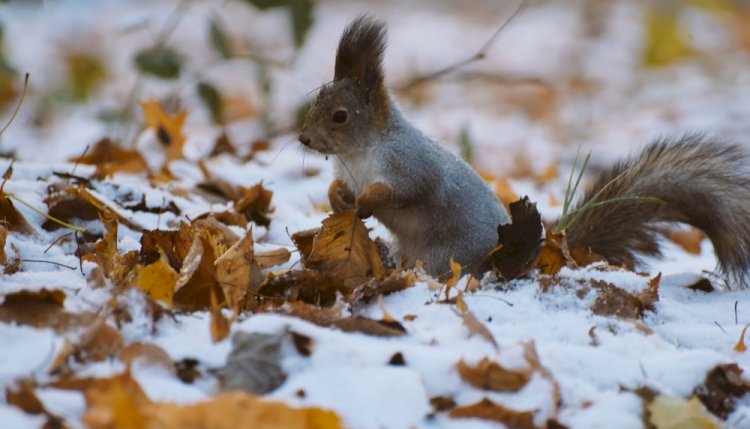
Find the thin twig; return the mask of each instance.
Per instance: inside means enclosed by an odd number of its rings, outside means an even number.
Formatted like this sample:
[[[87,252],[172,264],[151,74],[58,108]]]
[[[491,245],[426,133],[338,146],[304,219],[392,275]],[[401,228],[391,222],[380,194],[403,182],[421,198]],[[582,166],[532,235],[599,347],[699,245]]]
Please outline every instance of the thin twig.
[[[488,50],[492,47],[499,37],[502,32],[525,10],[528,5],[527,0],[523,0],[516,8],[513,12],[475,54],[465,59],[428,74],[416,77],[399,88],[402,90],[407,90],[420,85],[428,81],[436,79],[453,72],[458,69],[465,66],[481,60],[485,58]]]
[[[28,72],[26,72],[24,80],[24,85],[22,93],[18,103],[17,103],[16,107],[9,120],[0,132],[0,138],[11,124],[14,120],[22,105],[27,91],[29,78],[30,76]]]
[[[56,239],[47,247],[43,253],[44,254],[45,254],[57,243],[63,239],[73,234],[73,232],[69,232],[67,233],[62,235]]]
[[[157,39],[156,46],[163,46],[169,37],[174,32],[181,21],[191,2],[191,0],[181,0],[167,19]]]
[[[88,151],[90,147],[90,145],[86,145],[86,146],[83,152],[78,158],[75,163],[71,171],[70,175],[73,176],[79,164],[85,156]]]
[[[52,261],[43,260],[29,259],[19,259],[19,261],[23,262],[42,263],[46,263],[55,265],[67,268],[71,270],[75,270],[75,267],[74,267],[64,264]]]

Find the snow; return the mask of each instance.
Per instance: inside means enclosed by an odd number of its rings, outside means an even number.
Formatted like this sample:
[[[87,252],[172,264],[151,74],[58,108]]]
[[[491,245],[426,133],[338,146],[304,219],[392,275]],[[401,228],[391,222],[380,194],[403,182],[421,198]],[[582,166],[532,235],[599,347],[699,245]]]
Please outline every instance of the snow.
[[[539,274],[506,283],[487,278],[479,291],[462,295],[472,314],[487,328],[499,347],[467,329],[454,305],[440,302],[443,297],[425,281],[383,298],[383,306],[408,332],[403,337],[385,338],[339,331],[278,314],[245,315],[232,324],[232,332],[280,333],[289,330],[312,338],[313,354],[303,357],[286,343],[281,364],[287,381],[265,397],[294,405],[330,408],[352,428],[490,428],[498,424],[476,419],[452,419],[442,412],[432,416],[431,397],[447,396],[464,406],[486,398],[511,409],[535,412],[536,425],[552,417],[571,428],[643,428],[641,399],[632,391],[645,386],[668,395],[688,397],[715,365],[735,363],[750,376],[750,353],[733,351],[750,317],[750,290],[705,293],[685,288],[717,264],[710,242],[703,240],[700,255],[689,254],[674,243],[664,242],[664,259],[645,259],[644,275],[623,270],[563,269],[559,278],[570,285],[597,279],[634,294],[648,289],[650,279],[662,272],[658,300],[641,321],[596,315],[591,309],[595,293],[576,294],[575,288],[542,289]],[[469,126],[478,170],[508,179],[516,194],[530,196],[546,220],[559,216],[566,180],[579,144],[583,153],[593,150],[591,171],[597,171],[656,137],[697,130],[740,143],[750,142],[750,53],[722,18],[689,6],[681,18],[699,57],[657,70],[641,66],[644,4],[617,0],[600,7],[601,22],[592,23],[575,1],[534,4],[507,29],[482,61],[468,67],[466,72],[538,79],[542,86],[450,77],[411,96],[395,94],[408,119],[455,150],[461,128]],[[126,218],[147,229],[173,227],[181,220],[231,207],[196,192],[177,195],[171,191],[191,189],[205,178],[197,160],[215,178],[246,187],[260,182],[274,192],[270,227],[253,226],[256,252],[284,247],[295,251],[290,234],[319,226],[328,211],[327,188],[333,176],[331,161],[302,150],[293,131],[270,137],[270,151],[256,153],[251,161],[225,155],[206,160],[215,138],[224,131],[243,156],[249,152],[249,143],[267,133],[259,116],[216,127],[195,95],[194,84],[203,79],[263,110],[278,128],[283,128],[312,90],[331,79],[335,46],[343,26],[359,12],[372,11],[389,23],[390,35],[385,61],[388,83],[396,87],[419,73],[435,70],[474,53],[512,10],[502,2],[483,1],[463,8],[451,2],[323,2],[315,9],[315,22],[301,51],[294,53],[284,10],[256,11],[243,2],[195,1],[168,41],[186,56],[187,71],[175,82],[143,79],[138,99],[179,97],[187,113],[185,160],[171,162],[172,183],[151,184],[143,175],[122,174],[92,183],[94,195]],[[141,151],[151,167],[158,169],[165,158],[152,132],[105,123],[98,118],[104,109],[121,108],[137,80],[130,61],[135,52],[151,43],[176,2],[107,0],[0,4],[6,54],[14,68],[31,73],[29,93],[19,115],[0,140],[1,152],[16,154],[13,175],[4,188],[32,206],[44,209],[48,186],[61,181],[53,172],[71,172],[89,178],[95,168],[70,162],[104,135],[115,135]],[[141,342],[157,345],[173,360],[196,359],[205,375],[189,385],[159,366],[134,365],[133,375],[151,400],[184,403],[204,401],[217,393],[218,383],[207,371],[223,367],[232,346],[230,339],[212,342],[207,312],[176,314],[153,323],[141,296],[133,290],[118,298],[130,309],[131,320],[118,327],[126,344]],[[114,293],[86,282],[96,264],[79,261],[73,241],[49,246],[68,230],[44,231],[44,217],[22,204],[14,204],[35,229],[34,235],[10,234],[4,252],[24,259],[20,273],[0,276],[0,299],[14,292],[60,289],[66,293],[65,310],[98,312]],[[0,322],[0,398],[19,378],[46,382],[55,378],[49,372],[66,339],[52,330]],[[85,104],[44,100],[63,80],[62,54],[73,48],[101,53],[111,71],[106,85]],[[508,368],[529,368],[523,352],[531,341],[553,381],[537,372],[521,391],[509,394],[474,389],[460,378],[455,366],[462,360],[471,365],[486,357]],[[265,99],[255,63],[237,60],[220,62],[204,39],[208,17],[218,15],[231,33],[277,63],[269,69],[273,90]],[[87,407],[82,393],[41,386],[34,391],[48,411],[79,429]],[[0,402],[0,423],[7,428],[38,428],[46,420]],[[173,201],[183,215],[138,212],[122,208],[116,201],[127,194],[153,208]],[[124,364],[115,359],[77,366],[77,376],[107,377],[124,371]],[[750,427],[750,396],[739,399],[726,427]],[[120,225],[118,246],[121,252],[140,249],[140,233]],[[382,320],[384,310],[374,302],[354,311],[359,315]],[[557,166],[558,178],[542,183],[535,178],[551,165]],[[388,231],[370,219],[371,235],[389,239]],[[299,267],[300,256],[294,252],[290,261],[273,271]],[[556,410],[553,384],[560,386],[561,406]],[[404,357],[404,366],[388,364],[397,352]],[[98,221],[76,223],[100,232]],[[520,175],[520,158],[528,162],[528,171]],[[2,126],[11,109],[0,112]],[[1,158],[1,172],[11,163]]]

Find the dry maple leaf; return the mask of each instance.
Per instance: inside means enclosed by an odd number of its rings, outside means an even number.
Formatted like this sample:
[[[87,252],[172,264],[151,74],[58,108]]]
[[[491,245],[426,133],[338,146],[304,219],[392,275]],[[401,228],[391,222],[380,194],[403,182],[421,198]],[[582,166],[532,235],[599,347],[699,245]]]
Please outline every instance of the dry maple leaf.
[[[238,213],[242,214],[249,220],[260,226],[267,226],[271,223],[268,215],[272,212],[270,205],[273,194],[273,192],[263,187],[263,183],[259,183],[244,190],[239,198],[235,201],[234,210]]]
[[[356,286],[372,278],[381,279],[386,273],[376,245],[369,237],[367,229],[358,217],[353,209],[337,213],[334,213],[323,221],[321,230],[315,237],[313,241],[313,248],[305,263],[307,267],[333,277],[350,287]]]
[[[703,382],[693,390],[693,395],[698,398],[709,411],[723,420],[726,420],[731,413],[735,411],[738,400],[750,392],[750,382],[742,377],[743,371],[736,363],[728,364],[718,365],[708,372]]]
[[[495,403],[485,397],[480,402],[467,406],[457,407],[452,409],[448,415],[452,418],[475,418],[500,422],[509,428],[520,429],[536,429],[533,420],[533,413],[528,411],[516,411]]]
[[[166,150],[166,160],[165,165],[170,161],[183,158],[182,150],[186,139],[182,131],[187,115],[187,111],[180,111],[174,116],[168,115],[157,100],[151,100],[140,102],[144,112],[144,119],[146,124],[154,133],[158,140]]]
[[[536,265],[543,274],[553,275],[558,273],[562,267],[566,266],[575,267],[575,263],[568,248],[564,233],[554,233],[548,230],[545,237],[544,244],[540,250],[538,259]]]
[[[478,363],[474,366],[470,366],[462,360],[456,365],[459,374],[464,381],[479,389],[502,392],[516,392],[522,389],[530,380],[533,374],[532,369],[518,370],[510,370],[492,361],[485,357]]]
[[[260,283],[260,268],[254,258],[254,251],[252,230],[249,230],[243,238],[236,243],[215,261],[216,279],[223,293],[224,298],[229,307],[237,314],[248,290],[257,290]]]
[[[149,429],[234,429],[238,428],[271,429],[283,428],[288,429],[341,429],[343,425],[339,418],[334,412],[317,408],[293,408],[283,403],[266,401],[242,392],[222,393],[209,401],[191,405],[179,405],[168,403],[155,404],[149,408]]]
[[[84,393],[88,406],[87,410],[82,419],[89,429],[140,429],[150,427],[145,411],[150,402],[146,395],[128,371],[122,374],[109,379],[98,380],[86,388]]]
[[[161,252],[158,260],[148,265],[136,268],[134,279],[132,281],[135,286],[149,295],[153,299],[166,305],[171,308],[173,304],[173,299],[179,274],[171,267],[165,255]]]
[[[100,180],[112,175],[117,172],[130,173],[141,173],[148,170],[148,165],[141,155],[136,151],[123,148],[108,138],[103,138],[96,143],[90,152],[83,156],[71,159],[68,161],[97,166],[92,178]]]
[[[530,202],[527,196],[510,204],[509,209],[511,217],[511,223],[498,226],[498,246],[487,256],[487,261],[496,273],[505,280],[513,279],[524,275],[533,268],[539,255],[542,242],[542,233],[543,229],[540,215],[535,204]]]

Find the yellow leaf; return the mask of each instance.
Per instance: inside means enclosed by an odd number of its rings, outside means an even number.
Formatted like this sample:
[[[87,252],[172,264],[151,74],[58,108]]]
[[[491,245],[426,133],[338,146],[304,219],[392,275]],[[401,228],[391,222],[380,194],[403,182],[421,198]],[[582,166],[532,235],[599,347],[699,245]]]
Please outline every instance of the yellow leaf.
[[[355,286],[374,277],[381,278],[385,275],[385,270],[376,245],[369,237],[367,229],[359,218],[357,218],[354,210],[348,210],[338,213],[334,213],[323,221],[321,231],[315,235],[311,252],[306,262],[306,266],[341,280],[348,286]]]
[[[187,111],[181,111],[174,116],[168,115],[157,100],[152,100],[141,102],[144,113],[144,119],[148,127],[152,129],[158,140],[166,149],[167,155],[167,162],[170,161],[183,158],[182,150],[185,142],[185,136],[181,132],[187,116]]]
[[[657,7],[649,11],[646,20],[646,31],[645,50],[643,60],[644,65],[648,67],[655,67],[669,65],[681,60],[691,57],[694,53],[693,49],[689,44],[680,28],[678,10],[664,10]]]
[[[179,429],[183,428],[202,429],[233,429],[237,428],[270,429],[282,428],[295,429],[335,429],[343,427],[340,419],[334,412],[317,408],[293,408],[278,402],[267,402],[242,392],[222,393],[210,401],[189,405],[178,405],[171,403],[155,403],[149,410],[149,429]]]
[[[461,265],[452,258],[450,260],[450,267],[452,272],[452,276],[448,279],[447,279],[445,283],[448,288],[455,286],[459,280],[461,276],[462,269]]]
[[[133,282],[138,288],[145,292],[152,298],[157,301],[165,303],[171,309],[173,296],[178,277],[178,273],[171,267],[164,253],[160,251],[160,258],[155,262],[139,269]]]
[[[735,351],[741,353],[747,351],[747,346],[745,345],[744,338],[747,330],[750,325],[750,324],[744,327],[742,331],[739,339],[737,343],[734,348]]]
[[[697,397],[692,397],[689,401],[679,398],[660,395],[655,398],[647,407],[650,414],[650,422],[657,429],[680,429],[684,428],[697,429],[719,429],[721,426],[715,417],[709,413]]]
[[[291,253],[285,248],[279,248],[273,250],[254,254],[257,262],[261,268],[267,268],[273,266],[280,265],[285,263],[291,258]]]
[[[235,244],[215,261],[216,279],[224,294],[225,299],[230,308],[237,310],[250,286],[253,273],[258,273],[259,269],[254,260],[254,253],[252,229],[245,236]]]

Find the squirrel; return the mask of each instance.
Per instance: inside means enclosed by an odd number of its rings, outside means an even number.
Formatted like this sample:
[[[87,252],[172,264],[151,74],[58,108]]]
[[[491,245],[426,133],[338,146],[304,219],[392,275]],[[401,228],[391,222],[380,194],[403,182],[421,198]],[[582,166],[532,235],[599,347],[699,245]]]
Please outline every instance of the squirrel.
[[[386,42],[385,24],[367,15],[360,15],[345,28],[337,48],[333,81],[321,87],[308,112],[298,141],[309,148],[335,158],[335,179],[327,190],[333,212],[354,208],[361,219],[373,216],[393,234],[395,251],[412,264],[419,260],[425,261],[429,273],[439,277],[449,273],[451,258],[474,273],[482,273],[484,259],[498,243],[498,225],[510,223],[508,213],[487,185],[467,163],[418,130],[404,118],[385,85],[382,65]],[[674,141],[658,140],[636,155],[618,163],[598,177],[573,210],[582,207],[594,198],[609,202],[589,208],[566,231],[569,247],[580,246],[603,257],[612,264],[637,265],[639,255],[660,255],[661,222],[686,222],[704,231],[713,243],[721,270],[742,287],[746,287],[750,262],[750,157],[737,145],[712,142],[699,135],[687,135]]]

